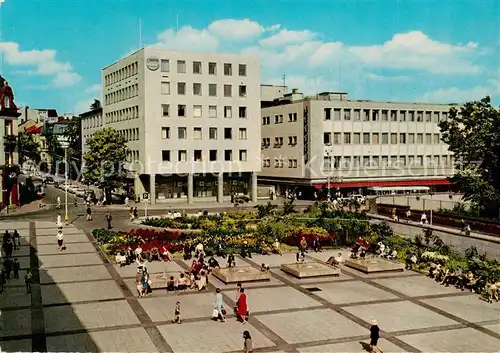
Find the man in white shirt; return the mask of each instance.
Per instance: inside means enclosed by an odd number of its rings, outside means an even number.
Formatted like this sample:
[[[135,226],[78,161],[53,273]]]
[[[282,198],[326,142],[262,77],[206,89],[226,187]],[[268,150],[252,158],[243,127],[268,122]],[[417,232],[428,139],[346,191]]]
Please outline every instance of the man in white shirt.
[[[56,203],[57,201],[57,206],[56,206],[58,210],[61,206],[61,199],[59,195],[57,198],[57,199]]]
[[[56,224],[58,228],[62,228],[63,226],[62,221],[62,217],[59,212],[57,215],[56,222]]]
[[[62,251],[63,249],[63,241],[64,237],[62,231],[63,230],[58,230],[58,232],[56,236],[58,245],[58,251]]]
[[[421,218],[421,224],[426,224],[427,222],[427,217],[425,213],[422,213]]]

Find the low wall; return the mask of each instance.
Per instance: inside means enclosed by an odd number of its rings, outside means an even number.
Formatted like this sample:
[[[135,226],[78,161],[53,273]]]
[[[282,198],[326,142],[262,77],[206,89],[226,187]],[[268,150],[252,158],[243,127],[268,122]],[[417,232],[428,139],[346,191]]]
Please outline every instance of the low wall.
[[[462,195],[458,194],[453,194],[443,193],[441,194],[434,194],[432,197],[426,194],[418,195],[389,195],[379,196],[377,199],[377,203],[384,204],[388,204],[409,207],[413,210],[430,210],[437,211],[440,209],[446,209],[450,210],[459,204],[463,204],[467,207],[469,207],[470,203],[462,200]]]

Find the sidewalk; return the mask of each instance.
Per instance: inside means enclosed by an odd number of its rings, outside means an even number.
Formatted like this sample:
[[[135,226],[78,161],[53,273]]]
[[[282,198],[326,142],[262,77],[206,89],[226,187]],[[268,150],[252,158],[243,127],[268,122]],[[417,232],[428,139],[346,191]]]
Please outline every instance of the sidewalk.
[[[40,213],[46,211],[50,209],[50,205],[48,205],[42,202],[43,208],[39,208],[39,201],[38,200],[32,202],[28,204],[23,205],[13,210],[9,210],[8,212],[4,209],[0,211],[0,217],[6,217],[15,216],[28,215],[36,213]]]

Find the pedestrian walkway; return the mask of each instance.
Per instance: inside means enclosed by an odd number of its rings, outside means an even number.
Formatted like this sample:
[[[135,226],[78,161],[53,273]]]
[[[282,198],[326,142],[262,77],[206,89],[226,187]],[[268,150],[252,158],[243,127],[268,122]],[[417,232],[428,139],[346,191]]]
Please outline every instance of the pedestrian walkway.
[[[269,282],[245,284],[251,318],[244,327],[230,315],[226,324],[211,322],[215,286],[222,289],[225,305],[230,311],[234,304],[235,285],[225,285],[211,276],[208,292],[167,293],[158,289],[149,297],[138,299],[135,292],[135,266],[121,267],[109,263],[87,235],[73,226],[64,228],[66,251],[57,252],[55,223],[33,222],[0,222],[0,231],[18,229],[22,237],[22,248],[15,255],[20,259],[22,274],[29,268],[33,271],[34,281],[31,295],[27,295],[22,281],[9,282],[0,297],[2,315],[0,345],[2,351],[97,352],[238,352],[243,348],[242,331],[250,331],[257,352],[362,352],[369,338],[368,323],[377,318],[381,331],[380,346],[384,352],[452,351],[461,352],[497,352],[500,338],[500,305],[479,301],[477,295],[442,286],[412,271],[368,276],[342,266],[341,277],[298,280],[283,273],[279,268],[281,264],[294,262],[295,253],[285,253],[281,256],[254,255],[252,259],[236,259],[236,266],[251,266],[259,268],[261,263],[270,264],[272,277]],[[155,262],[148,266],[151,273],[186,270],[189,266],[189,261],[177,260],[169,263]],[[181,302],[183,323],[179,325],[170,322],[176,300]],[[308,254],[308,261],[326,261],[333,251]]]

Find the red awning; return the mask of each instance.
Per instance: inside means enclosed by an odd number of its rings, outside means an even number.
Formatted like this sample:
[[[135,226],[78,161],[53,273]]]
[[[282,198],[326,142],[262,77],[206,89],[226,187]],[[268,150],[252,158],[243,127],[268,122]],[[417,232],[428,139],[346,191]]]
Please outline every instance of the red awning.
[[[352,182],[334,183],[330,183],[330,188],[357,188],[380,187],[390,187],[413,186],[425,186],[446,185],[450,185],[449,180],[445,179],[437,179],[435,180],[412,180],[390,181],[368,181]],[[320,189],[324,187],[328,187],[328,184],[314,184],[314,188]]]

